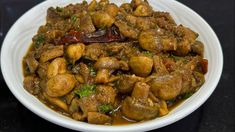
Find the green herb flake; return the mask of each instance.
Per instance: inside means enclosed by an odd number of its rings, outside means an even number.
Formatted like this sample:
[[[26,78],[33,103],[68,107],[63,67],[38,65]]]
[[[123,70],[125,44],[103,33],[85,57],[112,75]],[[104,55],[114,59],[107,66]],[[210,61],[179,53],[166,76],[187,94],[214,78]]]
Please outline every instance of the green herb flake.
[[[181,98],[186,99],[192,96],[194,94],[191,92],[187,93],[186,93],[181,96],[183,97]]]
[[[76,16],[73,16],[72,15],[71,20],[74,24],[78,19],[78,17]]]
[[[82,85],[80,89],[73,92],[81,98],[86,97],[94,93],[96,88],[96,85],[92,85],[84,84],[86,85]]]
[[[41,34],[39,34],[36,39],[35,42],[35,47],[37,50],[40,46],[41,48],[41,46],[45,41],[45,36]]]
[[[113,106],[108,104],[104,104],[106,105],[102,105],[98,106],[98,111],[102,113],[108,113],[113,110]]]
[[[96,71],[93,66],[89,66],[88,68],[89,68],[90,75],[92,76],[96,76]]]
[[[154,54],[152,52],[148,51],[144,51],[142,52],[145,56],[150,57],[152,58]]]
[[[174,59],[176,61],[178,61],[182,59],[182,57],[176,56],[172,54],[169,56]]]
[[[63,11],[63,8],[59,7],[56,7],[56,11],[61,12]]]

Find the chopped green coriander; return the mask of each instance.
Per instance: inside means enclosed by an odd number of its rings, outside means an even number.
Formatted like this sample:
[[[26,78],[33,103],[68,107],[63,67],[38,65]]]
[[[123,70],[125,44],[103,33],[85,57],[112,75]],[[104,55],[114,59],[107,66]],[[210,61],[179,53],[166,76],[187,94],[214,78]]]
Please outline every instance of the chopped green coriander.
[[[113,106],[108,104],[104,104],[106,105],[102,105],[98,106],[98,111],[102,113],[108,113],[113,110]]]
[[[56,11],[61,12],[63,11],[63,8],[59,7],[56,7]]]
[[[86,97],[94,93],[96,88],[96,85],[91,85],[86,84],[82,85],[80,89],[76,91],[73,92],[81,98]]]
[[[86,0],[85,0],[81,3],[84,5],[87,5],[88,4]]]
[[[72,15],[71,20],[74,24],[78,19],[78,17],[76,16],[73,16]]]
[[[42,45],[45,41],[45,36],[41,34],[40,34],[36,37],[35,44],[35,48],[37,49],[42,46]]]
[[[178,61],[182,59],[182,57],[176,56],[172,54],[169,56],[174,59],[176,61]]]
[[[92,65],[91,65],[87,68],[89,68],[89,71],[91,76],[95,76],[96,75],[96,71]]]
[[[153,57],[154,54],[152,52],[148,51],[144,51],[142,52],[145,56],[149,57]]]
[[[186,93],[181,96],[183,97],[181,98],[186,99],[192,96],[194,94],[191,92],[187,93]]]

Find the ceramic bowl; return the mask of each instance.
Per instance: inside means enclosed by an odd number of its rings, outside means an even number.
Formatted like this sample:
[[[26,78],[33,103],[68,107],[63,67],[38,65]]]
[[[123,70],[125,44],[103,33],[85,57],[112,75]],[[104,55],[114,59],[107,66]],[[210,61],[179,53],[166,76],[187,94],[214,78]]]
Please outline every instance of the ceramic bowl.
[[[23,81],[22,60],[30,45],[33,37],[36,33],[39,26],[45,24],[47,9],[52,6],[64,6],[73,3],[82,2],[82,0],[48,0],[37,5],[28,11],[16,21],[7,34],[2,45],[1,54],[1,67],[4,78],[10,90],[21,103],[31,111],[44,119],[56,124],[70,129],[82,131],[90,131],[103,132],[110,131],[114,132],[135,131],[145,131],[159,128],[175,122],[190,114],[205,102],[215,89],[219,81],[222,72],[223,62],[223,57],[220,43],[215,33],[205,20],[192,10],[186,6],[174,0],[149,0],[150,5],[156,10],[165,11],[170,12],[173,17],[178,24],[182,24],[190,28],[199,33],[199,40],[205,44],[205,58],[209,60],[208,72],[206,75],[206,82],[196,93],[173,110],[166,116],[157,118],[146,122],[129,125],[117,126],[113,126],[95,125],[82,122],[76,121],[60,114],[52,110],[39,101],[38,99],[26,91],[23,87]],[[119,5],[124,2],[131,2],[128,0],[110,0],[110,1]]]

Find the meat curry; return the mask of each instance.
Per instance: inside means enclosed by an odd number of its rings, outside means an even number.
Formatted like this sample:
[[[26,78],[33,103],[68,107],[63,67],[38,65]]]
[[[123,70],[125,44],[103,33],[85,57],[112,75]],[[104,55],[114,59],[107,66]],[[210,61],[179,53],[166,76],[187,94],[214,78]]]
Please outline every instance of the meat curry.
[[[65,7],[50,7],[47,11],[46,24],[41,26],[32,40],[32,45],[25,57],[23,58],[24,82],[24,88],[52,109],[75,120],[96,124],[113,125],[140,122],[163,116],[167,114],[172,106],[189,97],[199,89],[203,84],[205,80],[204,75],[206,74],[208,62],[203,56],[204,52],[204,44],[196,39],[200,36],[190,29],[182,25],[177,25],[169,13],[167,12],[154,11],[147,0],[132,0],[131,3],[123,3],[120,7],[106,0],[97,1],[93,0],[90,4],[85,1],[81,3],[68,5]]]

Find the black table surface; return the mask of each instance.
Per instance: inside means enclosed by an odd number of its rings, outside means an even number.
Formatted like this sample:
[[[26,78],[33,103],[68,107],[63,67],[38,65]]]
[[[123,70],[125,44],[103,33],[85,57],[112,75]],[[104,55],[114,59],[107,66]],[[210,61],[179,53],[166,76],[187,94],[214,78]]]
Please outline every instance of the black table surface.
[[[212,95],[201,107],[185,118],[177,122],[162,128],[154,130],[160,132],[169,132],[173,131],[182,132],[235,132],[235,102],[234,67],[235,69],[234,60],[234,44],[235,46],[234,37],[234,0],[178,0],[193,9],[203,17],[213,28],[220,39],[224,55],[224,65],[222,77],[216,89]],[[0,76],[0,132],[40,132],[49,130],[53,130],[57,132],[70,132],[71,130],[58,126],[43,119],[33,113],[24,107],[12,94],[6,85],[1,73]],[[24,13],[29,9],[43,0],[0,0],[0,44],[1,44],[7,32],[14,22]]]

